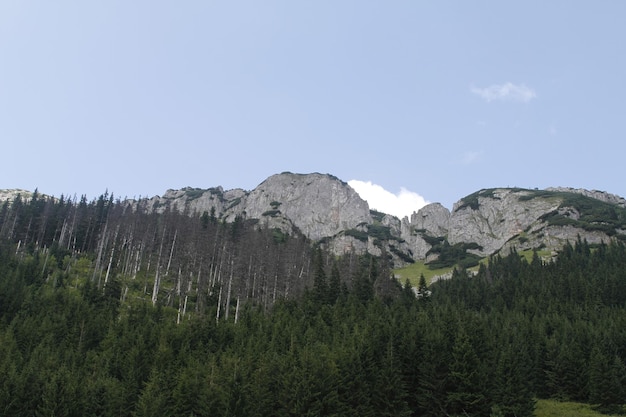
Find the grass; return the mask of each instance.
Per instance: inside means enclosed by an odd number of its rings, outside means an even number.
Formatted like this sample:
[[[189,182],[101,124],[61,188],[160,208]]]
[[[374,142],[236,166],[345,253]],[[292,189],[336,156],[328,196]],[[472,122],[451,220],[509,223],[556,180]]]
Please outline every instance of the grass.
[[[588,404],[569,402],[561,402],[554,400],[538,400],[536,404],[534,415],[537,417],[561,417],[565,416],[570,417],[607,417],[608,415],[600,413],[592,409],[592,407]],[[618,416],[616,415],[609,415],[612,416]]]
[[[393,269],[394,274],[403,286],[405,282],[408,279],[412,286],[418,287],[420,275],[423,274],[426,279],[428,285],[430,285],[432,278],[435,276],[443,275],[452,271],[455,267],[449,267],[431,270],[423,261],[416,261],[416,262],[402,268]],[[519,255],[525,258],[529,264],[532,260],[533,254],[533,250],[518,251]],[[540,259],[547,260],[551,258],[553,254],[548,250],[538,250],[537,252]],[[488,263],[488,258],[483,258],[479,263]],[[472,271],[478,269],[478,267],[467,268]]]
[[[541,250],[537,250],[537,253],[540,259],[545,260],[551,259],[553,255],[552,251],[543,249]],[[531,249],[530,249],[518,252],[519,255],[525,258],[527,262],[531,263],[533,256],[533,250]]]
[[[397,277],[400,283],[404,285],[405,281],[408,279],[413,287],[417,287],[420,279],[420,275],[423,274],[428,284],[430,284],[432,277],[445,274],[450,272],[454,269],[451,267],[432,270],[422,261],[416,261],[416,262],[405,267],[396,269],[393,271],[395,276]]]

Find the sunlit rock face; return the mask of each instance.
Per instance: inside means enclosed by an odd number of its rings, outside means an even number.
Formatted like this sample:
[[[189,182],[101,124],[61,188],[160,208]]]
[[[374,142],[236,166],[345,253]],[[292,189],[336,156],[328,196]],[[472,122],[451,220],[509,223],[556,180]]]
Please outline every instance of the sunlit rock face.
[[[346,183],[330,175],[316,174],[300,174],[284,173],[270,177],[249,193],[244,204],[247,218],[262,218],[266,216],[279,214],[289,218],[302,233],[314,240],[335,235],[341,231],[356,228],[359,224],[372,222],[368,204]]]
[[[427,205],[401,220],[391,215],[370,211],[368,204],[346,183],[329,174],[296,174],[287,172],[271,176],[251,191],[239,189],[225,190],[220,186],[208,189],[188,188],[167,191],[164,195],[130,202],[135,206],[158,212],[177,210],[194,216],[207,212],[224,222],[233,222],[237,217],[256,221],[260,227],[278,228],[286,233],[300,232],[313,241],[322,241],[326,248],[338,255],[349,253],[367,253],[391,257],[396,265],[416,260],[427,260],[433,256],[432,247],[446,240],[448,245],[471,244],[468,251],[484,257],[499,252],[505,254],[513,248],[518,250],[541,248],[557,250],[565,244],[581,238],[591,243],[607,242],[616,236],[626,235],[626,227],[618,225],[614,229],[590,225],[579,220],[585,216],[585,207],[604,204],[601,212],[626,209],[626,199],[606,192],[567,188],[553,188],[546,190],[535,190],[512,188],[483,189],[465,197],[456,203],[451,211],[437,203]]]

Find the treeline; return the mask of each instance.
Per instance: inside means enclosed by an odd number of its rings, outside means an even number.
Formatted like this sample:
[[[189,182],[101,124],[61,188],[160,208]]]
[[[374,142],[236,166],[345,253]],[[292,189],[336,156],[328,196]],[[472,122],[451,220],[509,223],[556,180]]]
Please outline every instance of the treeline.
[[[218,318],[237,313],[242,304],[251,300],[267,309],[278,299],[302,294],[304,288],[311,285],[311,242],[302,235],[295,233],[288,235],[277,229],[271,229],[255,220],[238,217],[229,223],[215,217],[214,210],[199,213],[168,206],[161,212],[146,209],[145,200],[137,202],[120,201],[107,193],[92,201],[71,199],[42,197],[37,192],[27,201],[18,196],[11,202],[5,202],[0,209],[0,239],[17,244],[17,254],[35,254],[45,259],[43,268],[48,275],[55,271],[60,279],[65,279],[79,270],[79,274],[88,275],[97,288],[119,293],[121,301],[130,298],[149,298],[152,304],[178,308],[181,318],[190,313],[211,314]],[[220,306],[209,312],[207,306],[213,304]]]
[[[451,279],[435,283],[417,299],[412,288],[394,283],[384,258],[349,256],[337,259],[312,246],[304,237],[287,235],[241,218],[227,224],[210,213],[151,212],[121,202],[106,194],[89,203],[33,197],[30,201],[17,200],[0,208],[0,415],[23,416],[332,416],[531,416],[536,398],[583,401],[607,412],[622,411],[626,396],[626,245],[615,243],[590,247],[584,240],[565,247],[555,260],[545,263],[536,256],[528,262],[515,253],[506,257],[494,256],[473,276],[457,270]]]
[[[516,255],[494,258],[473,277],[460,273],[431,287],[432,295],[416,298],[408,285],[395,296],[377,297],[385,270],[374,257],[354,258],[354,275],[345,277],[341,267],[320,250],[313,255],[313,284],[298,299],[279,299],[267,311],[261,303],[242,304],[238,319],[192,314],[178,321],[178,308],[142,299],[120,301],[119,289],[99,288],[87,266],[85,276],[71,271],[65,276],[62,262],[52,264],[38,251],[27,254],[6,242],[0,248],[0,414],[15,416],[324,416],[531,416],[536,397],[589,402],[604,411],[620,411],[625,399],[626,319],[626,246],[617,243],[590,248],[584,241],[565,248],[554,261],[544,264],[536,256],[530,263]]]

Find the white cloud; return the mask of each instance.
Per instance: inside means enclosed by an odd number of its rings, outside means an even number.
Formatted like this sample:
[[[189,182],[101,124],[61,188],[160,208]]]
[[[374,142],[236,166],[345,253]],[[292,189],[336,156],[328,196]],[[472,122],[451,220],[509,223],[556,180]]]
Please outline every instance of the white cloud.
[[[472,86],[469,90],[488,102],[495,101],[510,101],[523,102],[525,103],[530,101],[537,97],[536,92],[531,88],[523,84],[515,84],[508,82],[504,84],[496,84],[483,88]]]
[[[410,216],[413,212],[418,210],[429,203],[424,197],[401,186],[399,193],[395,194],[385,189],[381,186],[368,181],[351,180],[347,182],[362,198],[368,202],[370,208],[381,212],[393,215],[399,218]]]

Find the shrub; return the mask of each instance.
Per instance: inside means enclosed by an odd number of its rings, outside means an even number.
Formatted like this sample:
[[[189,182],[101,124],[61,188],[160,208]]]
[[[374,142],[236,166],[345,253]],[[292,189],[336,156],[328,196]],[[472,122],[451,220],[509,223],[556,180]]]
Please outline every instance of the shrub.
[[[440,255],[437,260],[432,261],[427,264],[430,269],[438,269],[451,267],[458,264],[461,268],[467,268],[478,265],[481,257],[475,254],[467,253],[467,250],[473,249],[476,250],[482,250],[481,246],[475,242],[465,243],[458,243],[454,245],[450,245],[446,239],[440,244],[432,247],[427,253],[427,255],[436,253]]]
[[[390,251],[400,258],[403,261],[407,263],[414,263],[415,261],[410,255],[400,250],[393,245],[389,245]]]
[[[385,215],[386,214],[375,210],[370,210],[370,214],[374,220],[374,221],[381,222],[382,222],[383,219]]]
[[[200,197],[204,194],[205,190],[197,188],[186,188],[185,191],[185,196],[186,194],[188,200],[190,201],[196,199]]]
[[[485,189],[478,191],[467,196],[461,199],[461,203],[457,209],[460,210],[466,207],[470,207],[473,210],[478,210],[479,206],[479,197],[490,198],[495,198],[495,189]]]
[[[353,237],[358,240],[365,242],[367,242],[368,238],[368,234],[366,232],[360,231],[356,229],[349,229],[344,231],[344,235]]]

